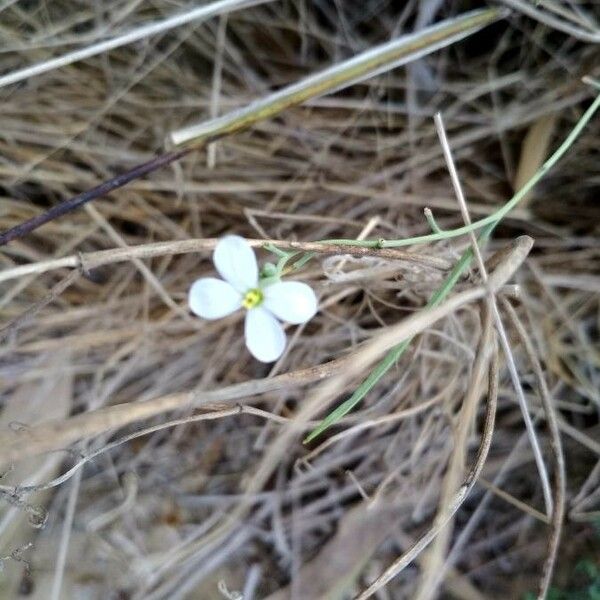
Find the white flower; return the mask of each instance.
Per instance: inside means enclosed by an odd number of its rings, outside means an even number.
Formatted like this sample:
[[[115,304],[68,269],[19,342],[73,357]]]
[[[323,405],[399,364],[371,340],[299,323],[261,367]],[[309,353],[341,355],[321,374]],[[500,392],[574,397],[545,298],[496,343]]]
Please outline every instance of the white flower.
[[[295,324],[307,322],[314,316],[317,310],[317,301],[313,290],[305,283],[290,281],[260,282],[257,263],[252,247],[242,237],[230,235],[223,238],[217,243],[213,256],[215,267],[223,279],[212,278],[201,278],[194,282],[190,289],[188,298],[191,311],[205,319],[217,319],[228,315],[243,306],[247,311],[245,319],[245,339],[246,345],[253,356],[261,362],[273,362],[281,356],[285,348],[286,336],[278,319]]]

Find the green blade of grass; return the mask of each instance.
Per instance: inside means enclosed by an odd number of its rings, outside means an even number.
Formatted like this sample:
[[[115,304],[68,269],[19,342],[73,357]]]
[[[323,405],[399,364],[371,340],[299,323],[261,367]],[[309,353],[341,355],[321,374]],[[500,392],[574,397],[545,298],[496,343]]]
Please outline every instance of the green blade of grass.
[[[390,240],[381,240],[331,239],[321,240],[321,243],[372,248],[395,248],[444,240],[460,236],[497,223],[501,220],[523,200],[535,186],[565,154],[595,113],[600,107],[600,94],[594,100],[581,117],[569,134],[556,150],[523,187],[518,190],[510,199],[496,211],[484,218],[454,229],[441,231],[435,231],[436,225],[433,233],[409,238]]]
[[[384,358],[358,387],[350,397],[335,409],[305,438],[304,443],[310,442],[341,419],[357,405],[395,363],[399,360],[411,343],[413,338],[409,338],[391,349]],[[469,265],[473,257],[473,250],[468,247],[441,286],[435,291],[425,308],[434,308],[449,294]],[[480,235],[479,241],[481,245],[487,240],[495,225],[488,225]]]
[[[431,235],[403,240],[393,240],[387,241],[327,240],[323,242],[353,245],[396,247],[416,243],[444,239],[467,233],[483,226],[479,239],[480,245],[486,242],[495,227],[531,190],[568,150],[600,106],[600,94],[595,99],[578,121],[570,133],[550,157],[525,185],[502,207],[492,215],[470,225],[453,230],[437,232]],[[356,389],[352,395],[325,417],[317,427],[304,439],[304,443],[310,442],[341,419],[354,408],[400,358],[412,342],[411,338],[392,348],[361,384]],[[473,257],[472,249],[468,248],[463,254],[445,281],[432,296],[425,308],[432,308],[438,305],[451,291],[469,265]]]

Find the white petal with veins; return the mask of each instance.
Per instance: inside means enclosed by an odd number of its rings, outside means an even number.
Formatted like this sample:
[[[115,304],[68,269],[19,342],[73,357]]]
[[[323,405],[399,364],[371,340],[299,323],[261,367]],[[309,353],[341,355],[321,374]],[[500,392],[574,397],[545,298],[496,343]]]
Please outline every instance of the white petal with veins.
[[[278,359],[282,354],[285,348],[286,340],[285,334],[281,325],[273,315],[262,307],[258,307],[247,312],[245,322],[245,338],[247,347],[253,356],[260,361],[265,362],[272,362]]]
[[[263,289],[264,297],[263,306],[280,319],[295,324],[305,323],[313,317],[317,310],[317,300],[314,292],[311,287],[306,284],[301,282],[290,281],[275,283]]]
[[[242,303],[242,295],[228,283],[222,280],[214,278],[202,278],[194,282],[190,289],[188,296],[188,300],[190,308],[195,314],[206,319],[217,319],[228,315],[241,307]]]
[[[224,237],[217,243],[213,256],[213,260],[216,268],[220,275],[240,293],[244,293],[258,285],[258,267],[254,252],[245,239],[239,236],[229,235]]]

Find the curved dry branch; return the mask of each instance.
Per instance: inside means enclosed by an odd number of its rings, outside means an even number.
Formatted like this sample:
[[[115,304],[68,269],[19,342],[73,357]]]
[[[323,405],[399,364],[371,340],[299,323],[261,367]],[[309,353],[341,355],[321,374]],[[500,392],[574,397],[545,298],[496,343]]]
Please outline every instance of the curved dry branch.
[[[491,350],[494,344],[493,314],[488,303],[485,303],[480,310],[483,329],[464,398],[457,418],[452,451],[442,485],[437,511],[436,522],[445,518],[450,501],[463,475],[468,449],[469,435],[475,423],[481,397],[485,395],[485,382],[491,358]],[[440,581],[439,575],[452,532],[451,519],[447,520],[447,527],[435,540],[431,548],[424,557],[420,585],[414,600],[425,600],[434,597]]]
[[[487,458],[492,439],[497,405],[499,360],[497,348],[494,344],[494,353],[490,368],[488,398],[484,427],[480,444],[475,461],[461,486],[452,499],[445,514],[435,522],[431,528],[420,538],[401,556],[388,567],[380,577],[355,598],[355,600],[365,600],[370,597],[405,568],[424,550],[446,525],[456,513],[468,496],[479,476]]]
[[[87,253],[81,253],[60,258],[22,265],[0,272],[0,282],[34,274],[39,274],[65,268],[75,268],[86,271],[102,266],[134,260],[191,253],[213,251],[219,238],[201,238],[151,243],[123,248],[115,248]],[[248,243],[255,248],[261,248],[269,244],[285,251],[311,252],[326,256],[333,255],[350,255],[356,257],[374,257],[389,260],[405,261],[443,270],[450,268],[450,263],[446,260],[436,257],[396,249],[356,247],[318,242],[302,242],[266,239],[248,239]]]
[[[206,410],[223,410],[236,403],[239,399],[287,388],[298,387],[327,378],[338,372],[349,360],[348,356],[319,365],[269,378],[253,380],[205,392],[191,390],[167,395],[141,402],[133,402],[102,408],[75,416],[64,421],[48,422],[16,432],[12,431],[0,434],[0,467],[31,456],[63,448],[80,439],[87,438],[168,412],[196,407]]]
[[[543,571],[538,590],[538,600],[543,600],[546,596],[550,585],[559,545],[565,510],[566,478],[566,471],[559,427],[551,397],[545,380],[539,359],[532,342],[521,320],[508,300],[502,298],[502,304],[524,347],[533,370],[537,388],[539,393],[550,434],[551,446],[556,466],[553,510],[551,516],[551,532],[548,547],[548,553],[544,564]]]

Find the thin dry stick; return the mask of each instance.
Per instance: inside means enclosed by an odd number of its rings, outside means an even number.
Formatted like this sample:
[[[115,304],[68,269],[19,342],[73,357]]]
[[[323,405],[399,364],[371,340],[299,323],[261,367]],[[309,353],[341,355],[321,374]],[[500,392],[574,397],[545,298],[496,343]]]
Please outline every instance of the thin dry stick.
[[[188,312],[179,306],[168,293],[155,275],[141,259],[134,257],[131,260],[147,282],[156,292],[166,305],[178,315],[185,320],[191,320]],[[85,208],[88,213],[100,226],[108,235],[113,242],[125,250],[130,248],[121,235],[93,205],[86,205]]]
[[[225,46],[225,41],[227,25],[227,14],[220,16],[217,32],[216,50],[214,62],[210,106],[210,114],[211,118],[217,118],[219,111],[219,100],[221,92],[223,63],[223,58]],[[207,167],[212,170],[216,165],[216,158],[217,142],[207,145]]]
[[[184,13],[175,15],[162,20],[145,24],[124,34],[74,51],[69,53],[7,74],[0,77],[0,87],[6,86],[97,55],[111,50],[181,26],[194,21],[202,22],[216,15],[242,9],[269,2],[274,0],[220,0],[211,4],[201,6]]]
[[[468,448],[468,435],[471,430],[477,414],[477,410],[482,392],[485,388],[485,376],[488,371],[491,357],[491,348],[495,342],[492,325],[492,315],[488,304],[482,311],[483,332],[480,339],[474,364],[467,387],[467,391],[457,418],[457,424],[453,444],[453,450],[444,480],[437,511],[436,522],[446,518],[447,508],[455,492],[456,486],[462,479],[465,460]],[[439,584],[438,574],[444,559],[450,539],[451,531],[451,519],[447,519],[447,527],[441,531],[430,551],[424,557],[422,568],[421,582],[416,595],[416,600],[426,600],[434,595]]]
[[[552,493],[549,478],[535,429],[521,384],[513,354],[508,339],[498,308],[494,294],[490,292],[488,299],[502,349],[506,359],[512,384],[515,390],[530,441],[541,482],[545,501],[546,513],[550,515],[553,509]],[[455,193],[460,207],[461,213],[466,225],[471,225],[471,219],[445,131],[441,114],[437,113],[434,118],[439,138],[441,143]],[[488,274],[474,233],[469,231],[469,237],[482,279],[487,285],[488,281]]]
[[[123,444],[158,431],[195,422],[208,421],[244,414],[255,416],[280,424],[288,423],[291,419],[251,406],[237,405],[237,407],[210,411],[175,419],[149,427],[125,436],[107,444],[94,451],[84,455],[79,461],[63,474],[46,483],[31,485],[20,485],[16,487],[0,486],[0,492],[22,495],[54,488],[66,482],[86,464],[101,455]],[[315,422],[308,422],[306,427],[313,427]]]
[[[213,251],[219,238],[205,238],[151,243],[123,248],[116,248],[68,256],[60,258],[23,265],[0,272],[0,282],[32,274],[39,274],[63,268],[76,268],[86,271],[102,266],[132,260],[198,252]],[[402,260],[444,270],[449,268],[450,264],[446,259],[393,249],[384,249],[357,247],[316,242],[304,242],[264,239],[249,239],[248,242],[252,247],[261,248],[271,244],[282,250],[304,252],[312,252],[323,255],[348,255],[356,257],[374,257],[392,260]]]
[[[131,182],[172,163],[178,160],[191,152],[192,148],[186,148],[182,150],[170,152],[156,157],[90,189],[85,191],[55,205],[47,211],[37,215],[5,231],[0,234],[0,247],[14,240],[24,236],[51,221],[79,208],[89,202],[104,196],[115,190],[120,188]]]
[[[80,471],[72,482],[68,497],[65,517],[63,523],[58,551],[56,561],[55,571],[50,596],[50,600],[59,600],[61,595],[61,591],[70,539],[72,530],[75,511],[79,493],[82,472]]]
[[[478,526],[485,518],[486,511],[493,497],[493,492],[487,488],[485,481],[481,476],[478,481],[487,490],[464,526],[458,534],[456,541],[449,554],[446,562],[442,570],[444,574],[464,556],[464,549]],[[496,487],[501,485],[522,454],[528,440],[525,431],[518,439],[501,465],[493,481],[492,485]],[[548,519],[542,514],[542,519]]]
[[[552,528],[548,548],[548,554],[544,565],[542,577],[538,589],[538,600],[543,600],[546,596],[550,585],[559,545],[565,510],[566,478],[566,471],[559,427],[554,408],[538,356],[531,340],[524,326],[513,307],[508,300],[502,299],[503,306],[513,325],[524,347],[531,365],[533,369],[537,387],[550,433],[551,447],[556,464],[554,509],[552,513]]]
[[[478,481],[479,485],[503,500],[517,508],[520,511],[536,519],[545,524],[551,524],[551,519],[543,513],[534,508],[528,504],[516,498],[504,490],[489,482],[482,477]]]
[[[327,439],[315,448],[307,455],[302,458],[303,462],[308,463],[331,446],[343,439],[349,437],[367,429],[391,424],[404,419],[421,413],[436,405],[442,400],[444,391],[434,397],[413,407],[402,410],[374,419],[363,421],[352,427],[341,431]]]
[[[419,555],[447,524],[465,501],[477,480],[484,466],[491,444],[493,433],[497,405],[498,385],[498,354],[495,342],[492,362],[490,366],[488,396],[484,427],[481,441],[474,464],[457,493],[453,497],[446,514],[440,519],[401,556],[392,563],[370,586],[357,596],[354,600],[365,600],[373,595],[404,569]]]
[[[69,273],[53,286],[43,298],[31,306],[22,313],[5,324],[0,329],[0,340],[4,339],[13,332],[17,330],[28,322],[42,309],[58,297],[71,285],[79,278],[81,274],[77,269]]]
[[[319,381],[335,374],[349,362],[349,357],[345,357],[324,364],[266,379],[253,380],[206,392],[188,391],[172,394],[141,402],[134,402],[106,407],[78,415],[67,420],[40,424],[18,432],[7,432],[0,434],[0,468],[15,461],[45,452],[64,448],[75,441],[96,435],[142,420],[175,410],[199,407],[204,409],[223,408],[242,398],[287,388],[306,385],[312,382]]]
[[[134,508],[139,487],[139,479],[133,471],[127,471],[122,478],[122,485],[124,489],[124,493],[125,497],[121,504],[95,517],[88,521],[85,527],[86,531],[91,532],[97,531],[105,527],[114,522],[114,521]]]
[[[600,32],[597,27],[596,30],[590,29],[586,30],[582,28],[569,24],[567,20],[552,15],[536,8],[536,4],[525,0],[501,0],[504,4],[529,16],[550,27],[568,34],[585,42],[600,43]]]

